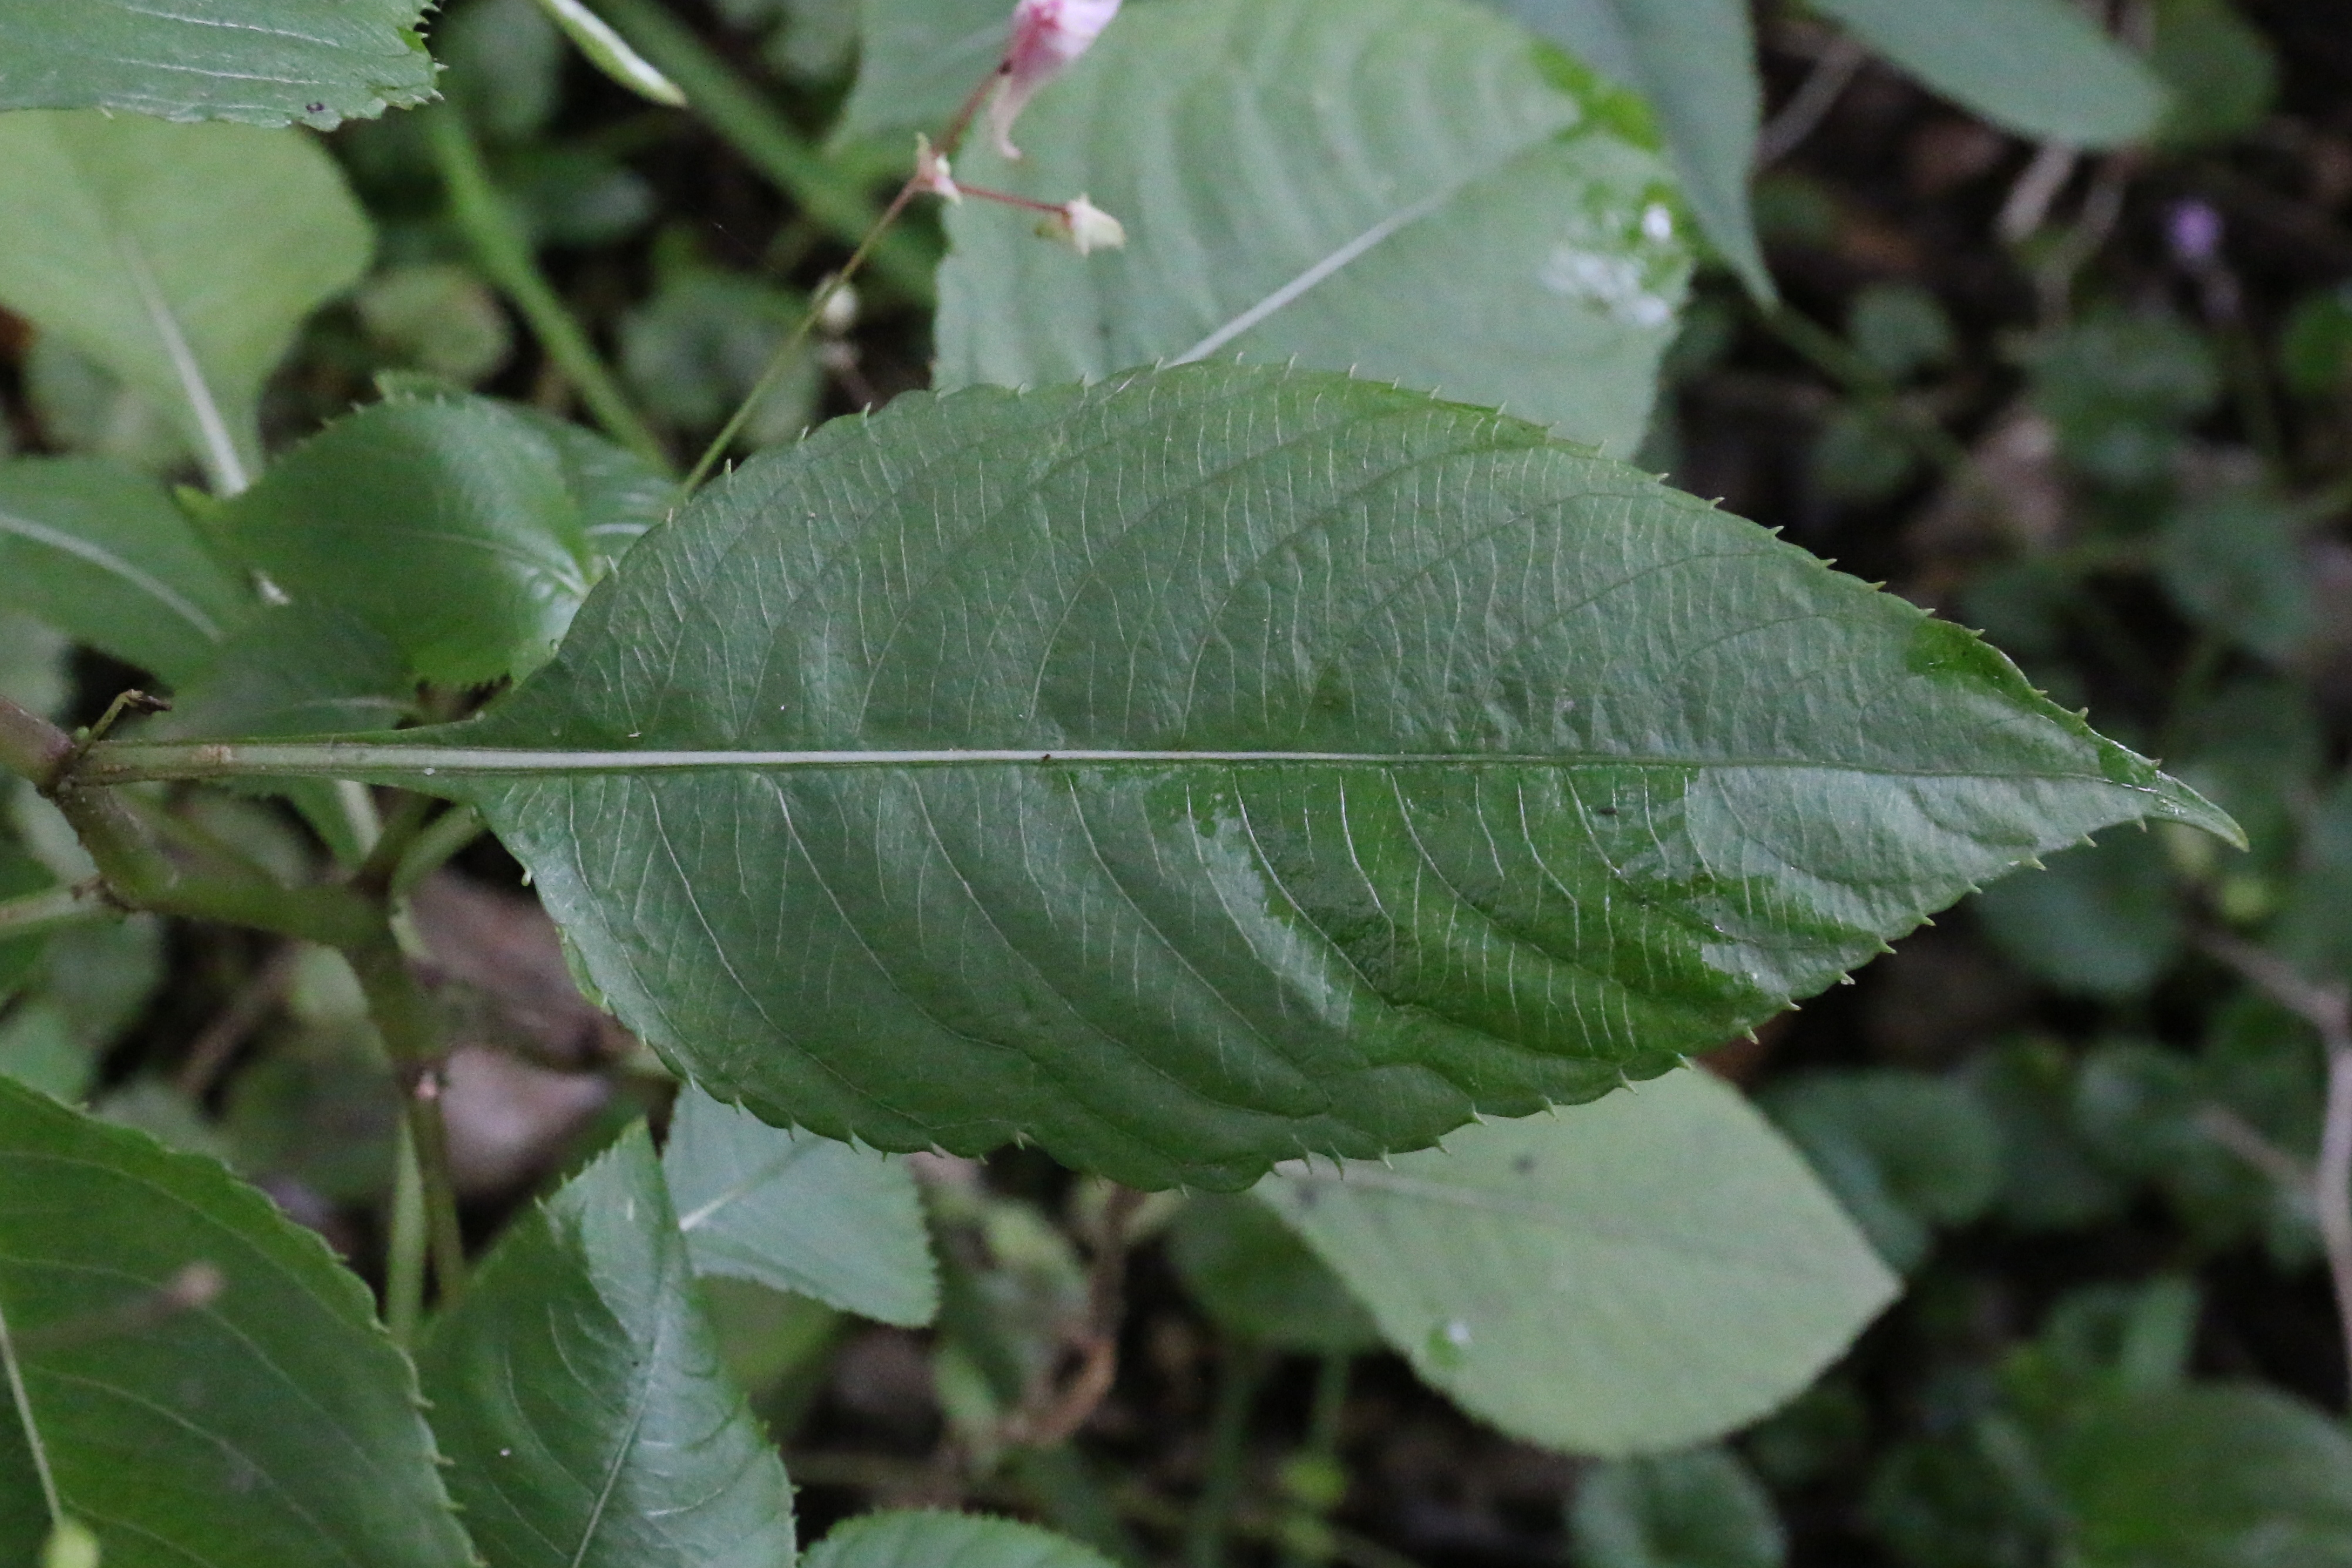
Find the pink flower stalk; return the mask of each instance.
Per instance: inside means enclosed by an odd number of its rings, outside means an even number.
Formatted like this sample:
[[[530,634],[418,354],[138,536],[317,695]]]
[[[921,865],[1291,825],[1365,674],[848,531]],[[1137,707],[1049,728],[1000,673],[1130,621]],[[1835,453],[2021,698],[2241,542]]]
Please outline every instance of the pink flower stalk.
[[[991,122],[997,146],[1005,156],[1018,161],[1023,155],[1009,139],[1013,125],[1032,97],[1086,52],[1119,10],[1121,0],[1017,0],[1010,40],[1000,68],[1000,84],[991,105]]]

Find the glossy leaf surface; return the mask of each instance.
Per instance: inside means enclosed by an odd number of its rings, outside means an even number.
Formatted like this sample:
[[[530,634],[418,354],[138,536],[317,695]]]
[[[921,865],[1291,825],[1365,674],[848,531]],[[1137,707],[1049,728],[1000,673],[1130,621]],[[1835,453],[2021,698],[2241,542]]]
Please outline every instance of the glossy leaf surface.
[[[415,31],[426,0],[187,0],[168,7],[137,0],[13,0],[0,10],[0,110],[96,108],[182,120],[213,118],[275,127],[297,120],[326,130],[348,117],[373,117],[391,107],[415,107],[434,95],[434,66]]]
[[[489,1568],[787,1568],[794,1554],[791,1490],[781,1462],[720,1360],[649,1139],[640,1125],[509,1232],[457,1307],[437,1322],[420,1358],[436,1428],[452,1460],[448,1481]]]
[[[2040,697],[1984,645],[1746,524],[1514,421],[1329,375],[1207,366],[1044,393],[912,398],[748,465],[636,547],[587,605],[555,662],[484,721],[378,745],[216,750],[223,765],[404,780],[480,802],[623,1020],[708,1088],[772,1120],[889,1148],[984,1149],[1025,1134],[1068,1161],[1141,1184],[1242,1185],[1302,1150],[1365,1156],[1423,1145],[1479,1112],[1519,1115],[1658,1072],[1827,983],[1967,887],[2102,822],[2147,812],[2229,829],[2206,804]],[[141,755],[110,744],[91,776]]]
[[[662,1164],[696,1270],[747,1279],[887,1322],[916,1327],[929,1322],[938,1310],[938,1281],[915,1178],[900,1161],[812,1134],[775,1128],[688,1085],[678,1100]]]
[[[1025,162],[1013,166],[974,143],[958,167],[961,176],[1055,203],[1083,193],[1127,225],[1126,249],[1084,256],[1038,240],[1020,214],[973,201],[950,210],[953,254],[940,270],[938,382],[1027,385],[1090,378],[1150,361],[1246,361],[1347,371],[1508,410],[1625,457],[1640,440],[1688,268],[1665,163],[1647,145],[1640,111],[1593,77],[1570,83],[1548,69],[1525,30],[1464,0],[1167,0],[1125,12],[1075,68],[1039,95],[1016,129]]]
[[[0,1559],[41,1537],[47,1524],[43,1467],[65,1510],[97,1532],[108,1568],[182,1568],[195,1563],[237,1563],[240,1568],[315,1568],[329,1562],[380,1568],[467,1568],[473,1558],[449,1509],[409,1366],[377,1324],[366,1289],[320,1242],[212,1160],[169,1153],[145,1135],[100,1123],[0,1078],[0,1318],[23,1383],[24,1405],[0,1398]]]
[[[1748,1424],[1801,1390],[1895,1295],[1895,1282],[1800,1157],[1733,1089],[1701,1072],[1689,1071],[1549,1117],[1463,1127],[1443,1147],[1378,1163],[1286,1165],[1257,1190],[1343,1278],[1423,1377],[1508,1434],[1563,1450],[1614,1457],[1675,1448]]]
[[[1819,9],[1934,89],[2010,130],[2081,145],[2104,146],[2145,138],[2155,130],[2167,104],[2165,91],[2155,72],[2066,0],[1951,0],[1925,5],[1914,0],[1820,0]]]
[[[178,685],[212,660],[221,643],[252,612],[256,601],[205,548],[194,527],[157,480],[110,463],[85,458],[33,459],[0,464],[0,605],[29,613],[67,635]]]
[[[205,461],[216,485],[232,489],[258,465],[256,408],[261,385],[311,309],[358,280],[373,247],[370,227],[324,148],[300,132],[228,125],[175,125],[138,116],[111,118],[95,111],[0,113],[0,302],[84,352],[173,421]]]
[[[837,1527],[803,1559],[805,1568],[1109,1568],[1108,1562],[1091,1548],[1041,1529],[1009,1520],[929,1511],[886,1511],[854,1519]]]
[[[551,654],[598,571],[649,523],[635,470],[583,431],[560,435],[522,412],[484,398],[400,398],[371,405],[287,455],[257,486],[218,511],[213,524],[226,545],[295,598],[350,612],[402,650],[419,676],[459,687],[535,668]]]
[[[1754,232],[1748,182],[1756,154],[1761,109],[1753,27],[1747,6],[1738,0],[1495,0],[1536,32],[1613,79],[1638,91],[1647,100],[1671,151],[1685,197],[1706,235],[1752,291],[1769,298],[1772,287]]]

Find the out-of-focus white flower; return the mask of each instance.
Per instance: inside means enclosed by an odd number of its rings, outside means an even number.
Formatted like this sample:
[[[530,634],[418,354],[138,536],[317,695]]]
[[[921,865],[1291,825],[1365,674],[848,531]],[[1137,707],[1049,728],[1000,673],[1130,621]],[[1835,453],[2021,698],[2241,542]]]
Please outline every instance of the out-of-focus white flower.
[[[912,183],[914,190],[937,196],[951,204],[961,203],[964,195],[953,179],[950,161],[936,151],[927,135],[918,132],[917,137],[917,153]]]
[[[991,105],[991,124],[998,148],[1008,158],[1018,160],[1022,154],[1010,140],[1012,126],[1034,93],[1083,55],[1118,12],[1122,0],[1018,0],[1013,16],[1011,37],[1000,70],[1000,84]]]
[[[1083,257],[1097,248],[1123,249],[1127,237],[1122,223],[1095,205],[1084,193],[1046,215],[1039,224],[1039,235],[1068,245]]]

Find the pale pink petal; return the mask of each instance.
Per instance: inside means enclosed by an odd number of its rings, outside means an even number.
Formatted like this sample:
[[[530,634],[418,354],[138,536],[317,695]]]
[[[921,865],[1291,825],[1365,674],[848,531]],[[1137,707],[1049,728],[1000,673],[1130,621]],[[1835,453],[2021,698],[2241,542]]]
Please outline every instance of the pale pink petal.
[[[1116,16],[1122,0],[1019,0],[1013,16],[1011,37],[1000,69],[1000,84],[991,105],[991,125],[998,148],[1006,157],[1018,160],[1022,155],[1009,138],[1013,125],[1034,94],[1082,56]]]

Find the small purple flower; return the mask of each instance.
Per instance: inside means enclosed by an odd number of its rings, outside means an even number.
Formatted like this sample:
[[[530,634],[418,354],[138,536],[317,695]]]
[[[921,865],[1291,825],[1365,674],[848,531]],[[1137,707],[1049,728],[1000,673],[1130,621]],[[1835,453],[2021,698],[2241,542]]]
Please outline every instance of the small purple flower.
[[[2176,260],[2189,271],[2201,271],[2213,266],[2219,257],[2224,234],[2223,218],[2210,204],[2200,200],[2191,199],[2175,203],[2168,215],[2166,228],[2168,246]]]

